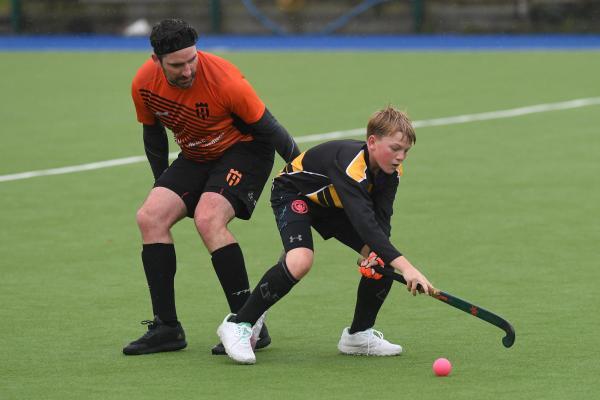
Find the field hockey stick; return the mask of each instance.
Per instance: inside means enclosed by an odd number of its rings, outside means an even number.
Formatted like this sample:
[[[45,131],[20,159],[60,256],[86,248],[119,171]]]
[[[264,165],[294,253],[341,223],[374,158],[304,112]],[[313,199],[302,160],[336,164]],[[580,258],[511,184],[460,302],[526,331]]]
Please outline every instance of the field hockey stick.
[[[450,294],[436,289],[436,291],[430,295],[438,300],[472,315],[489,323],[503,330],[506,334],[502,339],[502,343],[506,348],[510,348],[515,343],[515,331],[512,325],[507,321],[501,317],[487,310],[459,298]],[[378,273],[391,278],[401,283],[406,285],[406,281],[403,276],[388,268],[384,268],[378,265],[370,266]],[[419,284],[420,292],[422,289]]]

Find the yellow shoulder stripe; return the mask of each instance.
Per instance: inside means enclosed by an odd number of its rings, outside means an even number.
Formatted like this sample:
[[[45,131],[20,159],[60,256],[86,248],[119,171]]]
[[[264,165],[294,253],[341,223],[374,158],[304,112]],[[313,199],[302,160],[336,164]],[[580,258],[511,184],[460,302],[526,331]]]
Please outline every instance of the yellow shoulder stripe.
[[[356,181],[360,182],[366,179],[366,172],[367,168],[366,161],[364,155],[364,150],[361,150],[352,161],[351,161],[346,170],[346,174]]]
[[[303,171],[303,167],[302,162],[306,152],[303,152],[295,158],[292,162],[291,165],[293,169],[293,172]]]

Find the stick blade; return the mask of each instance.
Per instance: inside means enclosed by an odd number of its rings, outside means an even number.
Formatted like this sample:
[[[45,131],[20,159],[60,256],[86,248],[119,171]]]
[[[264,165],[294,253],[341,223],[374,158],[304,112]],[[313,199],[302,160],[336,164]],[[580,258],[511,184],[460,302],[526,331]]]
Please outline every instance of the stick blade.
[[[505,327],[506,336],[502,338],[502,342],[505,347],[509,348],[514,344],[516,337],[515,331],[512,325],[508,324],[506,328]]]

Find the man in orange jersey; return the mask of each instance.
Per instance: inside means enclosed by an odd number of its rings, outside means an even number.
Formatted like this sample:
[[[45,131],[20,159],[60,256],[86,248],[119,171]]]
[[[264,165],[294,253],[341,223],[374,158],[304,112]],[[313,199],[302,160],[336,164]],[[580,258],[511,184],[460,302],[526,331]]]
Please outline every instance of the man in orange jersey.
[[[196,49],[197,33],[188,23],[177,19],[167,19],[155,25],[149,38],[155,54],[138,70],[133,80],[132,93],[138,120],[142,124],[145,149],[155,180],[154,187],[137,213],[137,223],[141,232],[143,245],[141,257],[150,292],[154,319],[142,322],[149,327],[144,335],[123,348],[124,355],[135,355],[178,350],[186,347],[185,334],[176,314],[174,290],[176,259],[171,227],[186,216],[194,219],[197,230],[212,258],[212,262],[232,313],[236,313],[251,293],[241,248],[227,226],[234,216],[248,221],[274,164],[274,149],[287,163],[300,153],[295,141],[270,113],[249,83],[235,66],[222,58]],[[168,142],[165,127],[171,130],[181,151],[177,159],[168,165]],[[256,348],[266,347],[271,341],[267,329],[263,329]],[[222,344],[213,347],[213,354],[225,354]]]
[[[373,114],[367,125],[366,141],[352,140],[338,140],[322,143],[302,153],[286,166],[274,180],[271,195],[271,204],[286,255],[265,273],[243,307],[234,315],[228,315],[218,329],[218,334],[229,356],[241,364],[255,364],[256,358],[253,349],[261,328],[264,313],[287,294],[309,271],[313,265],[314,251],[311,226],[325,239],[334,238],[359,253],[365,258],[361,263],[360,271],[364,275],[359,284],[354,316],[351,325],[343,329],[338,345],[339,352],[346,354],[373,356],[392,356],[401,354],[403,348],[384,339],[382,333],[373,329],[377,315],[392,285],[392,278],[375,273],[372,266],[376,264],[387,264],[386,268],[394,268],[402,273],[412,294],[432,292],[434,288],[425,276],[408,261],[390,241],[393,204],[402,171],[402,166],[408,152],[416,140],[414,129],[406,114],[390,106]]]

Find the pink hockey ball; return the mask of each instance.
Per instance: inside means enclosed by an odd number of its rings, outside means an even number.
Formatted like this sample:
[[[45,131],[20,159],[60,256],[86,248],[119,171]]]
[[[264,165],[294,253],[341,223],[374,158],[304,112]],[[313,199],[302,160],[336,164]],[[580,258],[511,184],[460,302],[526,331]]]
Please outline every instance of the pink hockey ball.
[[[452,369],[452,366],[449,360],[445,358],[439,358],[434,361],[433,366],[433,372],[438,376],[445,376],[449,375]]]

